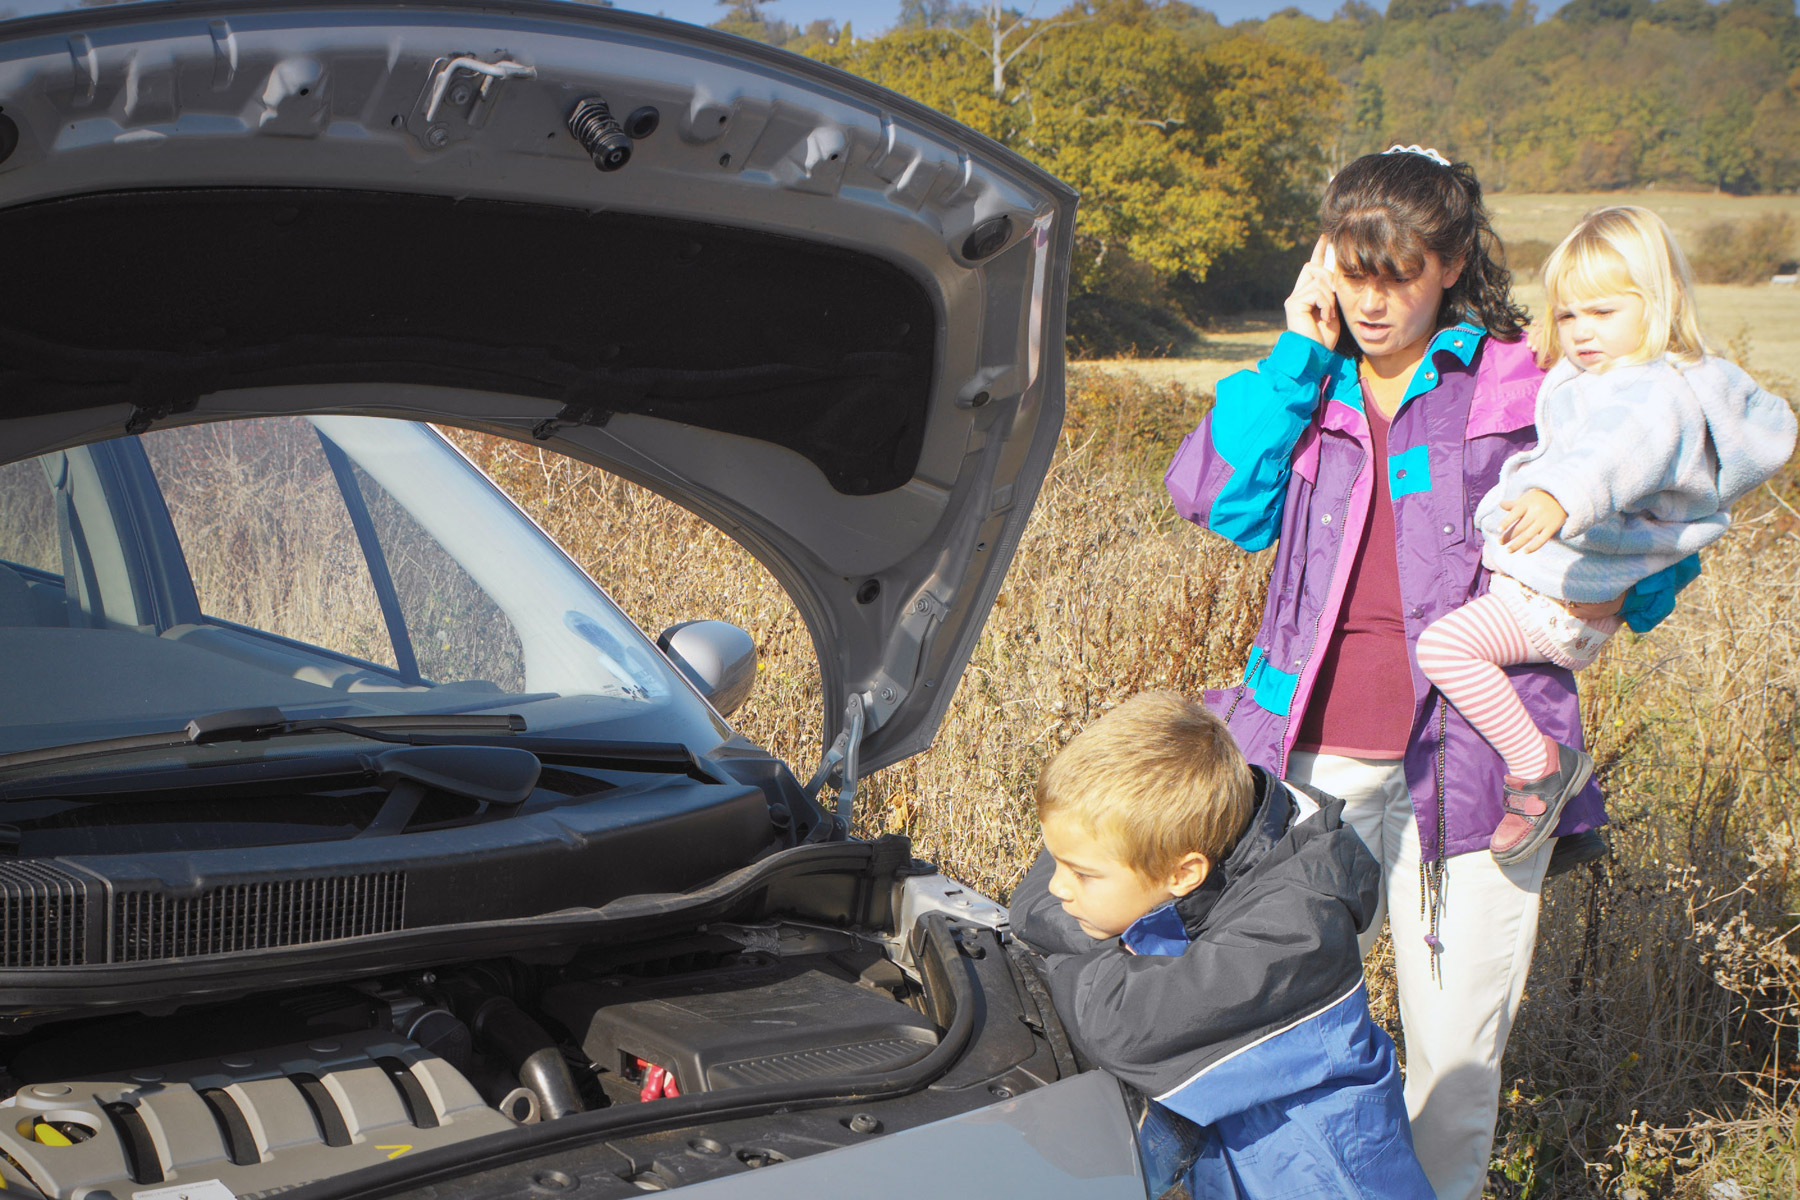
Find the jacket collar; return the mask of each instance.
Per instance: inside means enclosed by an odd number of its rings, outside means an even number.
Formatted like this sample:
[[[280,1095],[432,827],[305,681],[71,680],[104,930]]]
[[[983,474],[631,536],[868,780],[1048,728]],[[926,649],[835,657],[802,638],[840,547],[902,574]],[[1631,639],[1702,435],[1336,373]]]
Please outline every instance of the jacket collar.
[[[1481,327],[1467,321],[1441,329],[1434,335],[1411,380],[1401,402],[1402,407],[1416,396],[1432,390],[1438,385],[1443,364],[1439,362],[1440,355],[1465,368],[1472,362],[1487,332]],[[1358,380],[1355,358],[1335,354],[1329,369],[1333,379],[1331,394],[1333,399],[1359,412],[1363,411],[1362,389]]]

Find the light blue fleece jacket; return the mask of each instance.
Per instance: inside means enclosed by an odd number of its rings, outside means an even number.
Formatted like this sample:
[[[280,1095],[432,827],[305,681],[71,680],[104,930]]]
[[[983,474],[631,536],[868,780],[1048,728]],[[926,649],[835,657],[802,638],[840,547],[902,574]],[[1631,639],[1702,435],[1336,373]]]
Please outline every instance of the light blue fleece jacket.
[[[1709,355],[1696,364],[1679,368],[1665,357],[1603,372],[1585,371],[1564,359],[1543,380],[1536,403],[1537,447],[1510,457],[1476,511],[1476,522],[1484,537],[1483,564],[1545,595],[1576,602],[1604,602],[1718,539],[1729,526],[1728,506],[1774,475],[1795,449],[1796,417],[1787,401],[1760,387],[1739,366]],[[1512,518],[1499,505],[1536,487],[1552,495],[1569,515],[1557,538],[1530,554],[1502,550],[1499,535]]]

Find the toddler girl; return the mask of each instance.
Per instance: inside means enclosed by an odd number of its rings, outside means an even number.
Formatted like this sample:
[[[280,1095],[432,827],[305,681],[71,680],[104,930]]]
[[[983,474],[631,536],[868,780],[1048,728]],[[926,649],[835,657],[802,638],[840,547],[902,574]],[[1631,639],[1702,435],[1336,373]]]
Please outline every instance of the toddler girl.
[[[1585,785],[1593,766],[1588,755],[1547,738],[1532,721],[1501,667],[1545,660],[1574,670],[1589,664],[1621,622],[1619,598],[1634,584],[1688,557],[1725,533],[1729,505],[1769,478],[1789,457],[1796,436],[1796,419],[1787,402],[1759,387],[1739,367],[1708,354],[1698,331],[1688,265],[1661,218],[1643,208],[1620,206],[1591,212],[1558,246],[1543,267],[1550,318],[1532,332],[1540,365],[1550,368],[1536,399],[1537,446],[1511,457],[1475,513],[1492,590],[1424,629],[1416,644],[1420,669],[1506,760],[1505,814],[1490,843],[1491,853],[1501,864],[1527,859],[1554,833],[1562,807]]]

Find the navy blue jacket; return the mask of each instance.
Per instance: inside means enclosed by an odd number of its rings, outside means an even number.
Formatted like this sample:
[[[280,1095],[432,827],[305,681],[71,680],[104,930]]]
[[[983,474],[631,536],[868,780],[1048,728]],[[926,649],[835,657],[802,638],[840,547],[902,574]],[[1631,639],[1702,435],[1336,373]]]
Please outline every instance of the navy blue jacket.
[[[1206,1129],[1190,1145],[1199,1154],[1186,1176],[1195,1200],[1218,1196],[1431,1199],[1432,1193],[1414,1153],[1393,1043],[1370,1018],[1356,939],[1376,911],[1380,869],[1355,832],[1341,821],[1342,802],[1255,769],[1257,808],[1235,848],[1194,892],[1137,920],[1120,938],[1098,941],[1084,934],[1047,889],[1055,864],[1043,853],[1014,893],[1011,910],[1014,933],[1046,954],[1055,1006],[1090,1059],[1177,1115]]]

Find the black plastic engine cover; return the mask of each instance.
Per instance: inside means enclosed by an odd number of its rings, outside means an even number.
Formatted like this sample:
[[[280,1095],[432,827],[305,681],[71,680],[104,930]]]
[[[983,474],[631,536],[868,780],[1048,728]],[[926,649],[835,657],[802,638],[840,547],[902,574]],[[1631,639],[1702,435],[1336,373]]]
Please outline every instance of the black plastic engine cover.
[[[808,965],[779,962],[646,982],[615,980],[564,985],[548,990],[541,1007],[579,1041],[590,1060],[611,1071],[627,1071],[638,1058],[673,1070],[684,1095],[732,1087],[889,1071],[922,1058],[938,1041],[933,1022],[882,992],[847,981]]]

